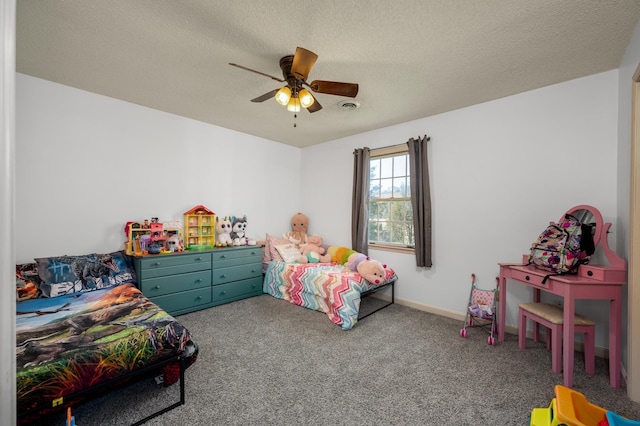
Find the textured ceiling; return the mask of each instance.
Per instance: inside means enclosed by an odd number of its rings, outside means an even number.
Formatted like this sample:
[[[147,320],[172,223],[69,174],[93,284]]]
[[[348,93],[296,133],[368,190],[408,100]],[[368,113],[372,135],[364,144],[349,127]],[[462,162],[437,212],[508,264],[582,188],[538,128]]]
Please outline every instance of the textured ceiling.
[[[253,0],[18,0],[17,5],[17,68],[18,72],[299,147],[303,147],[460,108],[560,82],[617,68],[640,16],[640,0],[482,0],[315,1]],[[279,58],[294,53],[297,45],[315,52],[319,57],[308,78],[359,83],[359,110],[341,110],[337,104],[346,98],[323,94],[315,95],[324,108],[312,114],[302,110],[296,117],[273,100],[253,104],[250,100],[283,85],[277,81],[227,65],[230,61],[280,78]]]

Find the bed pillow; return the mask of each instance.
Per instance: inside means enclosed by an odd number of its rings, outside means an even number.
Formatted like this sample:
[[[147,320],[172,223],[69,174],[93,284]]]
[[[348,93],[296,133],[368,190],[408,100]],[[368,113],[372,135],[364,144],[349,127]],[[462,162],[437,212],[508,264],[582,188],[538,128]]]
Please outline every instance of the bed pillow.
[[[301,255],[299,248],[295,245],[291,243],[287,244],[283,244],[277,245],[275,247],[277,251],[285,262],[291,263],[296,261]]]
[[[26,264],[22,264],[16,265],[16,300],[20,301],[37,298],[41,296],[41,281],[38,274],[36,263],[28,263]]]
[[[35,259],[39,276],[42,281],[41,288],[44,297],[55,297],[77,292],[82,292],[115,286],[125,283],[136,283],[135,272],[130,258],[122,251],[104,254],[93,254],[78,256],[64,256],[41,258]]]
[[[270,244],[269,243],[269,235],[267,232],[264,245],[262,253],[262,260],[263,266],[272,261],[272,257],[269,251]]]
[[[269,261],[282,261],[284,260],[281,255],[276,248],[276,246],[281,245],[290,244],[290,241],[281,237],[277,237],[267,234],[266,235],[266,239],[265,252],[268,252],[267,256]]]

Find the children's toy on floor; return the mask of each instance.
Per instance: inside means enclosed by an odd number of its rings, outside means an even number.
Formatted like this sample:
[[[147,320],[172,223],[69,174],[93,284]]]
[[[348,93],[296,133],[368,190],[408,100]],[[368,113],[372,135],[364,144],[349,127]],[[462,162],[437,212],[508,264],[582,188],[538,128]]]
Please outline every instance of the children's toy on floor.
[[[76,426],[75,420],[75,416],[72,415],[71,408],[67,408],[67,418],[65,422],[65,426]]]
[[[472,272],[472,284],[466,314],[464,325],[460,332],[461,337],[466,338],[468,334],[467,327],[480,327],[489,329],[489,335],[487,341],[488,345],[495,346],[495,336],[497,333],[497,314],[496,310],[497,306],[497,284],[495,289],[491,290],[485,290],[481,289],[476,286],[476,276]]]
[[[623,417],[611,411],[607,411],[606,416],[606,423],[598,426],[640,426],[640,420],[630,420]]]
[[[558,425],[575,426],[627,426],[640,425],[640,421],[628,420],[614,413],[589,402],[583,394],[572,389],[561,385],[556,385],[554,389],[555,395],[548,408],[534,408],[531,413],[530,426],[554,426]]]

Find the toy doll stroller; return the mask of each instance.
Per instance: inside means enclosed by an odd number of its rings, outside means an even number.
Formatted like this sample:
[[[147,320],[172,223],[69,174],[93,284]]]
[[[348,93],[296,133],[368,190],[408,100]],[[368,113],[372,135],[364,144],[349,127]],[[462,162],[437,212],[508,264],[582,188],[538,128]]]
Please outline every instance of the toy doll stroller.
[[[476,276],[472,272],[472,284],[466,314],[464,325],[460,332],[460,337],[467,338],[467,327],[481,327],[489,330],[489,335],[486,343],[491,346],[495,346],[495,334],[497,334],[497,312],[496,312],[498,297],[498,286],[492,290],[487,290],[479,289],[476,285]],[[496,285],[499,279],[496,276]]]

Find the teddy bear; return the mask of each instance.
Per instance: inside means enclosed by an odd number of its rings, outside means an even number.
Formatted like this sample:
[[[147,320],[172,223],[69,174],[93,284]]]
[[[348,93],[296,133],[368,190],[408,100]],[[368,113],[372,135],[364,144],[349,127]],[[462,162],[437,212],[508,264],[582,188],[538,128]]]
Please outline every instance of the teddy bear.
[[[308,217],[302,213],[298,212],[292,217],[291,222],[292,231],[289,231],[282,236],[298,247],[300,247],[307,243],[307,239]]]
[[[385,277],[385,273],[386,265],[376,260],[372,260],[367,256],[361,253],[355,252],[350,255],[345,265],[346,266],[353,271],[357,271],[363,278],[373,284],[380,284]]]
[[[322,246],[323,241],[322,237],[316,235],[312,235],[307,237],[307,244],[302,247],[301,252],[301,256],[297,259],[298,263],[328,263],[332,260],[330,255],[324,255],[325,250]]]
[[[215,229],[217,236],[216,241],[216,246],[221,247],[229,246],[233,245],[233,241],[231,237],[232,225],[230,218],[225,216],[224,218],[216,217]]]

